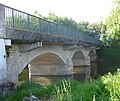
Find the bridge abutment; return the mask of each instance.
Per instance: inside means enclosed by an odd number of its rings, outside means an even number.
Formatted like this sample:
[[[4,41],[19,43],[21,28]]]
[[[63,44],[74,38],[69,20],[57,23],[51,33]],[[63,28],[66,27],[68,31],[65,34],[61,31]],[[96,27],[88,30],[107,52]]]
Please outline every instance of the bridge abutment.
[[[11,40],[10,39],[6,39],[6,35],[5,28],[6,30],[5,23],[5,7],[1,5],[0,6],[0,84],[3,83],[7,83],[7,73],[6,58],[6,47],[11,45]]]
[[[7,78],[7,74],[6,61],[6,55],[5,46],[4,39],[0,39],[0,83],[2,83],[6,82]]]
[[[5,23],[5,7],[1,5],[0,6],[0,38],[6,38],[5,27],[6,26]]]

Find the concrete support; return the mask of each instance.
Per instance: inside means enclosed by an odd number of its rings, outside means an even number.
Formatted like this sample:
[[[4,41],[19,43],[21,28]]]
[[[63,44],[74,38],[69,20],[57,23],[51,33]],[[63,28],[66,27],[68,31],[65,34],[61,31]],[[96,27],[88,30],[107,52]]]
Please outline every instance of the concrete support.
[[[0,39],[0,83],[2,83],[6,82],[7,76],[6,63],[6,55],[5,46],[4,39]]]
[[[84,67],[86,68],[85,73],[86,74],[85,81],[89,81],[91,72],[90,67],[89,65],[88,67]]]
[[[72,75],[73,73],[73,63],[71,58],[67,58],[66,64],[66,68],[68,73],[68,75]]]
[[[0,83],[6,83],[7,79],[7,74],[6,61],[6,54],[5,45],[7,44],[7,40],[6,42],[4,38],[6,38],[5,27],[5,7],[1,5],[0,6]]]
[[[29,72],[29,81],[31,81],[31,73],[30,64],[28,64]]]
[[[0,38],[6,38],[5,27],[5,7],[1,5],[0,6]]]
[[[18,59],[19,54],[18,49],[14,46],[13,45],[9,51],[10,53],[8,57],[7,58],[7,77],[8,81],[13,82],[15,84],[19,83],[18,82],[18,66],[19,62],[18,61],[19,57]]]
[[[22,52],[26,52],[32,50],[36,48],[42,47],[42,42],[35,42],[37,43],[29,44],[23,44],[19,46],[19,51]]]

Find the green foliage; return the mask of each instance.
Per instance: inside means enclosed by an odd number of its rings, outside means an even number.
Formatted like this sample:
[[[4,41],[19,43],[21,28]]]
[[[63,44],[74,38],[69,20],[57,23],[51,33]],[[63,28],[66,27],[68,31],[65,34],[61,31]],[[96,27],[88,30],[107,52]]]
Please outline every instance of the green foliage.
[[[100,23],[96,23],[92,24],[88,22],[83,21],[78,23],[74,20],[72,18],[62,17],[61,16],[59,17],[53,13],[49,13],[48,17],[46,17],[46,18],[41,15],[38,11],[36,11],[32,14],[35,16],[25,14],[23,13],[17,14],[19,13],[14,13],[14,19],[10,16],[8,16],[6,21],[6,25],[10,27],[14,27],[16,29],[20,29],[28,31],[28,30],[32,32],[36,32],[40,33],[39,32],[52,34],[65,35],[67,34],[65,33],[69,33],[71,34],[67,37],[71,36],[69,37],[72,38],[70,37],[74,35],[73,31],[75,31],[75,30],[83,34],[85,34],[90,35],[94,37],[99,34],[101,33],[102,24]],[[78,32],[77,34],[79,34]]]
[[[17,90],[12,96],[8,97],[7,97],[2,101],[22,101],[23,97],[27,96],[28,97],[29,97],[31,92],[32,92],[32,94],[36,96],[40,99],[44,96],[44,97],[48,98],[51,94],[51,93],[48,88],[50,88],[50,85],[47,89],[47,87],[40,84],[36,82],[34,82],[30,81],[32,82],[28,81],[23,83],[22,82],[19,86],[18,84]]]
[[[105,85],[105,89],[110,93],[110,97],[111,101],[120,101],[120,71],[118,68],[118,71],[113,75],[110,73],[109,73],[106,75],[102,77],[102,81]]]
[[[106,42],[106,45],[114,47],[120,47],[120,0],[114,0],[114,7],[111,13],[107,19],[106,18],[105,24],[107,29],[106,33],[107,34],[103,36],[103,40],[105,44]]]
[[[111,61],[119,61],[120,57],[120,49],[118,48],[101,48],[101,49],[97,51],[97,53],[98,59],[102,60]]]
[[[56,101],[72,101],[72,96],[71,98],[72,95],[70,81],[68,80],[69,81],[65,80],[64,81],[63,80],[61,84],[57,86],[56,84],[55,86],[55,90],[53,90],[53,99]]]
[[[104,25],[101,23],[91,23],[83,21],[79,22],[77,22],[71,18],[67,18],[66,16],[60,16],[60,17],[56,15],[52,12],[49,13],[49,14],[45,19],[49,20],[53,22],[55,22],[59,24],[61,24],[65,26],[69,27],[75,30],[77,30],[81,33],[86,34],[93,36],[95,36],[99,34],[101,34],[101,33],[103,30],[102,29]],[[35,11],[34,15],[40,17],[41,17],[41,14],[39,12]]]
[[[36,96],[40,99],[43,99],[41,98],[45,97],[45,101],[47,100],[52,101],[119,101],[120,99],[119,94],[120,96],[120,70],[118,70],[116,74],[113,75],[110,73],[104,76],[97,80],[89,81],[91,82],[80,83],[76,81],[72,80],[65,80],[58,82],[57,83],[46,86],[41,85],[37,83],[32,82],[28,82],[24,83],[18,87],[18,89],[13,95],[13,96],[8,97],[5,99],[1,98],[5,101],[22,101],[22,98],[26,96],[30,97],[30,91]]]
[[[28,81],[24,82],[17,86],[19,87],[16,89],[21,90],[27,90],[30,89],[28,90],[33,89],[37,87],[38,88],[44,87],[43,86],[36,82],[31,81]]]
[[[64,16],[64,17],[59,16],[61,17],[59,17],[52,12],[50,13],[49,14],[47,18],[48,19],[59,24],[65,25],[66,26],[77,30],[77,24],[72,18],[68,18]]]

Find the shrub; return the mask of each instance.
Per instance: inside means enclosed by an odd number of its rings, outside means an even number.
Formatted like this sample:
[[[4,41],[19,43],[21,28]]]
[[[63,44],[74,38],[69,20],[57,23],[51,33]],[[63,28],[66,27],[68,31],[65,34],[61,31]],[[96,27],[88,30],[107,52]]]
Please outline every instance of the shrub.
[[[120,101],[120,69],[118,69],[116,73],[113,75],[110,73],[109,73],[106,75],[102,77],[102,80],[105,85],[106,90],[108,91],[110,95],[110,99],[113,101]]]

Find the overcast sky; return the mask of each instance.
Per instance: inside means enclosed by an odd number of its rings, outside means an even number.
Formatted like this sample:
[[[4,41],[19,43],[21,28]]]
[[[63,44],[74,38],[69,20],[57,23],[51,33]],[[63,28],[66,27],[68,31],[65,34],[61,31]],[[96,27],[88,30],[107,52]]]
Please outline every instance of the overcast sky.
[[[41,15],[46,16],[50,13],[48,12],[53,12],[58,16],[65,16],[70,17],[79,22],[80,21],[85,21],[94,22],[102,20],[106,18],[110,12],[112,7],[112,0],[0,0],[0,4],[1,3],[11,7],[24,11],[31,14],[36,10],[40,12]]]

